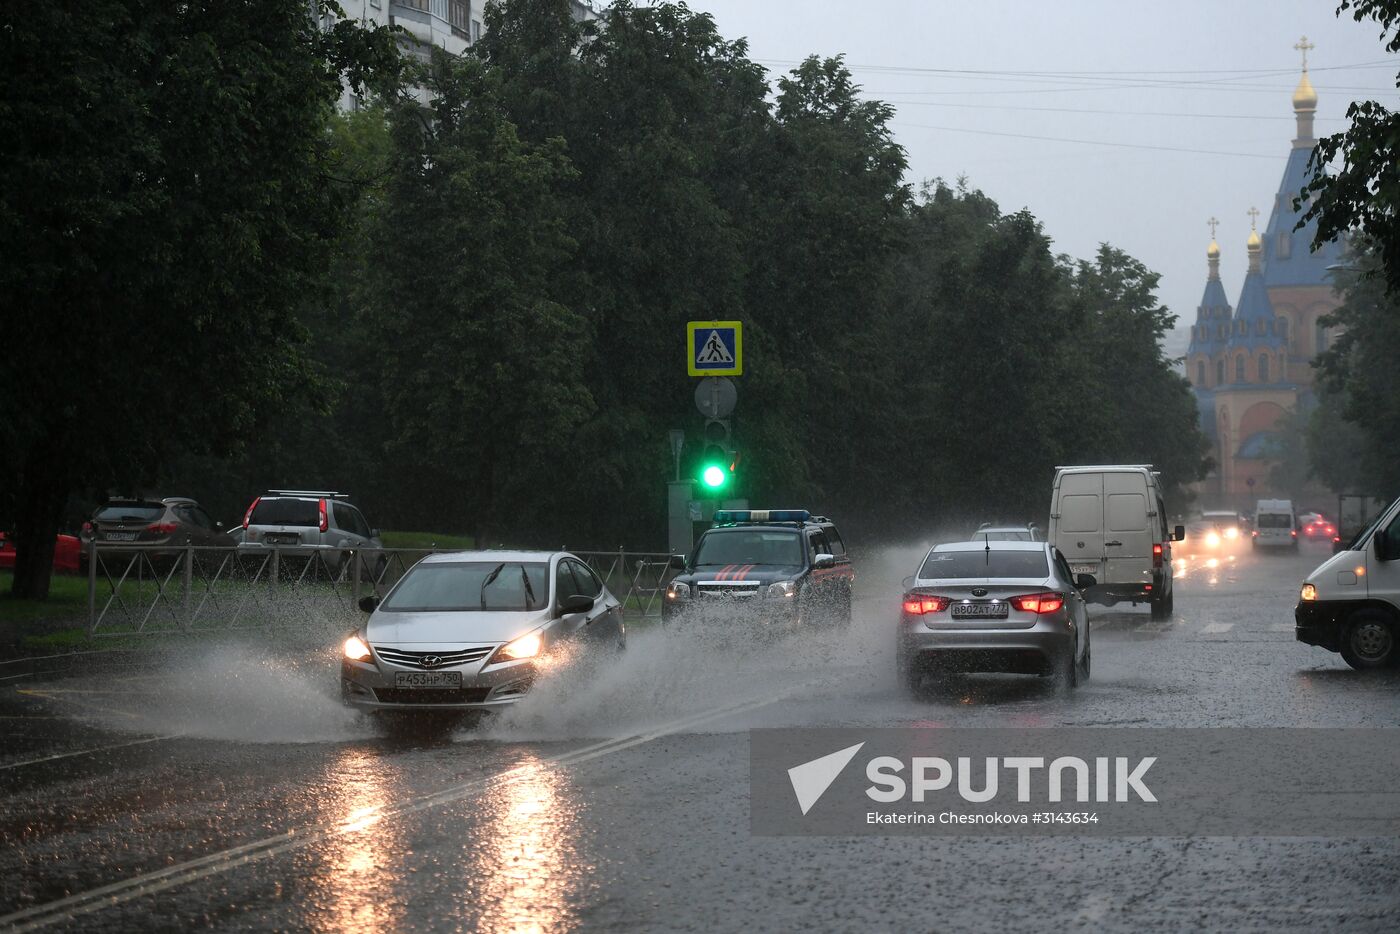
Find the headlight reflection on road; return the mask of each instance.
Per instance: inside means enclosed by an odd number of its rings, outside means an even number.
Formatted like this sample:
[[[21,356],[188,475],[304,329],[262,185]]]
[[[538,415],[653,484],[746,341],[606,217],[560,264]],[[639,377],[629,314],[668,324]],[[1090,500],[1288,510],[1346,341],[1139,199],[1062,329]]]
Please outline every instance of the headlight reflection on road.
[[[333,764],[326,797],[335,802],[329,815],[334,819],[337,833],[326,842],[324,856],[315,873],[309,909],[314,919],[310,927],[340,931],[380,931],[401,929],[407,920],[402,917],[396,873],[402,871],[394,855],[398,853],[396,821],[382,819],[384,811],[393,801],[383,777],[383,764],[377,756],[362,749],[344,749]]]
[[[471,851],[477,860],[470,876],[485,880],[477,899],[482,913],[473,926],[478,929],[520,932],[566,931],[579,927],[580,921],[571,902],[592,869],[578,857],[576,820],[566,778],[538,760],[525,763],[513,780],[492,790],[481,803],[486,819],[482,837],[473,843]]]

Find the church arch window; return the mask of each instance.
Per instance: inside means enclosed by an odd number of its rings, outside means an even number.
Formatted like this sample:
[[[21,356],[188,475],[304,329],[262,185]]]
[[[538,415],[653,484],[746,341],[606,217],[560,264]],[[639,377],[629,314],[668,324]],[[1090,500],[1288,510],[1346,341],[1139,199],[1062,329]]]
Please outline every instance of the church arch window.
[[[1319,354],[1327,350],[1328,346],[1328,337],[1326,328],[1320,321],[1315,324],[1315,351]]]
[[[1255,330],[1257,335],[1265,335],[1267,330],[1267,324],[1265,320],[1261,318],[1256,323]]]
[[[1266,384],[1270,382],[1270,362],[1268,354],[1261,354],[1258,359],[1258,382]]]
[[[1275,252],[1275,256],[1280,259],[1289,259],[1291,255],[1291,232],[1287,230],[1282,230],[1278,233]]]
[[[1235,359],[1235,382],[1242,383],[1246,381],[1246,358],[1244,354],[1240,354]]]
[[[1276,322],[1277,332],[1279,336],[1286,340],[1289,335],[1289,319],[1284,316],[1279,316]]]
[[[1206,385],[1206,365],[1204,361],[1198,361],[1197,368],[1197,385],[1204,388]]]
[[[1223,359],[1216,362],[1216,385],[1223,385],[1225,381],[1225,363]]]

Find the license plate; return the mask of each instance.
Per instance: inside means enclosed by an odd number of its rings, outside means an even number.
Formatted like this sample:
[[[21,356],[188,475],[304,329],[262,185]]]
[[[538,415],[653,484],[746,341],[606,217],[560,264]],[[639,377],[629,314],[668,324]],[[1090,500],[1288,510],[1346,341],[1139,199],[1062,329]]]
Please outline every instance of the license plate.
[[[299,536],[294,534],[290,535],[282,534],[268,534],[264,536],[264,541],[268,544],[279,545],[299,543]]]
[[[458,671],[445,671],[441,672],[395,672],[395,687],[402,689],[460,689],[462,681],[462,673]]]
[[[952,613],[953,618],[1007,618],[1009,614],[1009,605],[1005,603],[988,603],[953,604]]]
[[[136,532],[108,532],[105,537],[108,541],[135,541],[137,534]]]
[[[1097,571],[1097,565],[1093,564],[1074,564],[1070,566],[1073,574],[1087,574],[1094,575]]]

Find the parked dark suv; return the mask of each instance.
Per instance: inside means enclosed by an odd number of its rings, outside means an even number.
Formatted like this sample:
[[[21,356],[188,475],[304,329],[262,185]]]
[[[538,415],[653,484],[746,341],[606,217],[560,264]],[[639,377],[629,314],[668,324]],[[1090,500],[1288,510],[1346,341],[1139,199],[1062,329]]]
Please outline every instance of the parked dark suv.
[[[757,622],[777,622],[804,625],[812,621],[850,622],[854,570],[839,532],[830,520],[803,510],[721,510],[716,512],[713,526],[702,535],[691,556],[673,555],[672,566],[679,572],[667,587],[663,608],[664,619],[741,613]]]

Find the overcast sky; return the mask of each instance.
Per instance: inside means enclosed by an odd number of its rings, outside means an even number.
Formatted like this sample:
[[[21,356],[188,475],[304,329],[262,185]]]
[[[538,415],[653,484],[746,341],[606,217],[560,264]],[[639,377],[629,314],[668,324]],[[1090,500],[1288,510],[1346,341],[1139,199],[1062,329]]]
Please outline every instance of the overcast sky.
[[[805,56],[842,54],[868,95],[896,103],[895,134],[908,153],[911,180],[964,175],[1008,212],[1026,208],[1041,220],[1057,251],[1088,259],[1106,240],[1162,274],[1160,295],[1186,329],[1194,319],[1206,275],[1207,218],[1218,217],[1224,285],[1234,305],[1245,273],[1249,207],[1258,206],[1262,230],[1296,129],[1290,100],[1300,72],[1300,53],[1292,48],[1304,34],[1315,46],[1308,59],[1318,102],[1316,136],[1342,129],[1347,105],[1354,99],[1375,99],[1396,106],[1395,76],[1400,60],[1386,55],[1376,25],[1334,16],[1335,3],[1316,0],[1182,0],[1151,4],[1134,0],[962,0],[832,2],[828,0],[690,0],[690,8],[711,13],[726,38],[748,37],[751,57],[778,73]],[[1167,350],[1183,354],[1186,338],[1179,333]]]

